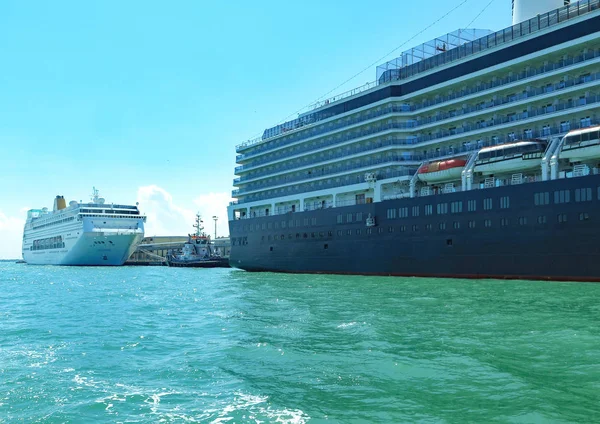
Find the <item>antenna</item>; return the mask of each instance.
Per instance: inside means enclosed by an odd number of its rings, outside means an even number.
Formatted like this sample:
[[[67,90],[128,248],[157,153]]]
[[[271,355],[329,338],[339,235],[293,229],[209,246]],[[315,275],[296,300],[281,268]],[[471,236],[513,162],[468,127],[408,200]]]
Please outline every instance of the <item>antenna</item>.
[[[98,203],[99,199],[99,191],[94,187],[93,186],[92,196],[91,194],[91,199],[93,203]]]

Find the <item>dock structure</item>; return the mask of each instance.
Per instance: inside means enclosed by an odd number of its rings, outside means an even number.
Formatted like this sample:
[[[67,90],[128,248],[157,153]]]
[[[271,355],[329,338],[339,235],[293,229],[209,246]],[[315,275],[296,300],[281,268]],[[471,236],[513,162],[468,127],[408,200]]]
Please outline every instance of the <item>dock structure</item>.
[[[166,265],[166,256],[172,252],[182,250],[184,243],[188,241],[188,236],[154,236],[152,237],[145,237],[130,257],[125,263],[125,265]],[[224,257],[228,257],[230,250],[230,241],[228,237],[221,237],[213,241],[214,248]]]

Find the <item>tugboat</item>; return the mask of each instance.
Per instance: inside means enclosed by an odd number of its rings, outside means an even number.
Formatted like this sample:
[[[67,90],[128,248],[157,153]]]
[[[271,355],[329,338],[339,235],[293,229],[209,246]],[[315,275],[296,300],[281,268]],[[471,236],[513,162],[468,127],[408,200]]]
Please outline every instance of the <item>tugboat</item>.
[[[175,267],[199,267],[204,268],[229,267],[229,259],[221,256],[218,252],[214,251],[211,243],[210,236],[204,233],[200,214],[196,214],[196,224],[193,226],[196,230],[194,234],[189,234],[188,239],[180,253],[172,253],[167,256],[167,265]]]

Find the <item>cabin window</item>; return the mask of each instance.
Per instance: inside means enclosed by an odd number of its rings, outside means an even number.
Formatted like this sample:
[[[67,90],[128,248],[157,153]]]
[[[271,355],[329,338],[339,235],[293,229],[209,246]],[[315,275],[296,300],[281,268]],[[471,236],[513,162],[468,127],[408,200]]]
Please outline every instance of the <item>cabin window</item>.
[[[526,225],[527,223],[527,217],[519,217],[519,225]]]
[[[538,224],[546,224],[547,222],[547,218],[544,214],[543,216],[538,216],[537,221]]]
[[[493,206],[492,200],[491,198],[487,198],[483,200],[483,206],[484,210],[491,210]]]
[[[387,212],[387,217],[388,219],[392,219],[396,218],[396,209],[388,209]]]
[[[346,219],[347,223],[351,223],[353,219],[353,215],[352,213],[348,213],[346,217]]]
[[[337,217],[337,224],[342,224],[343,222],[343,216],[342,214],[338,214]]]
[[[460,222],[458,221],[454,221],[453,224],[454,229],[460,229]]]
[[[414,232],[418,232],[419,230],[419,226],[417,225],[413,225],[412,227],[412,231]]]
[[[309,224],[309,218],[304,218],[303,222],[304,224],[304,226],[308,226]]]
[[[394,232],[394,228],[393,226],[389,226],[388,228],[388,232],[390,233]]]
[[[580,202],[591,201],[592,199],[592,192],[591,188],[583,188],[579,189],[575,189],[575,200],[576,202]]]
[[[557,220],[560,224],[561,223],[567,222],[567,214],[558,214],[557,216]]]
[[[492,221],[490,219],[486,219],[485,221],[484,219],[484,226],[487,227],[491,227],[492,225]]]
[[[398,213],[400,218],[407,218],[408,216],[408,207],[401,207],[403,208],[399,208]]]
[[[286,228],[286,221],[282,221],[281,223],[281,227],[282,229]]]
[[[430,203],[429,205],[425,205],[425,215],[432,215],[433,211],[432,206]],[[600,186],[598,189],[599,197],[600,200]]]
[[[420,210],[419,206],[413,206],[412,209],[412,216],[414,217],[418,217],[420,212]]]
[[[476,226],[476,221],[472,220],[470,220],[468,224],[469,228],[475,228]]]
[[[337,230],[337,234],[338,236],[342,236],[343,234],[343,230]]]
[[[441,230],[445,230],[446,228],[446,223],[444,222],[440,222],[439,225],[439,229]]]
[[[463,204],[462,201],[451,202],[451,213],[461,213]]]
[[[469,200],[468,203],[468,210],[469,212],[473,212],[476,211],[476,200]]]
[[[361,229],[356,229],[356,235],[361,235]]]
[[[437,213],[438,215],[447,214],[448,212],[448,204],[446,203],[441,203],[437,205]]]
[[[432,224],[426,224],[426,229],[427,231],[431,231],[432,229]]]
[[[549,203],[549,192],[541,192],[539,193],[535,193],[534,196],[534,203],[536,206],[539,205],[548,205]]]
[[[556,204],[569,203],[570,201],[570,190],[559,190],[554,192],[554,203]]]
[[[315,225],[316,227],[317,221],[316,217],[312,217],[314,218],[311,218],[311,223],[314,227]]]
[[[356,220],[357,222],[361,222],[363,219],[362,214],[363,216],[362,212],[358,212],[357,214],[356,212]]]
[[[589,220],[589,215],[586,211],[585,213],[580,213],[579,215],[579,219],[580,221],[584,221]]]
[[[383,227],[379,227],[378,229],[378,233],[381,234],[385,231],[384,230]]]
[[[509,219],[507,218],[502,218],[501,221],[501,225],[504,226],[508,226],[509,224]]]

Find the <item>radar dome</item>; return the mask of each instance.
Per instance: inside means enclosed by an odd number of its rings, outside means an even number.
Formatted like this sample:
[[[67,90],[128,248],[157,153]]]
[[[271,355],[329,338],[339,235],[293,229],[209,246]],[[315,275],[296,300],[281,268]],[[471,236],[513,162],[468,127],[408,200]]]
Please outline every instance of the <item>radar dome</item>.
[[[99,204],[103,204],[105,203],[105,199],[103,198],[99,198],[98,201]]]
[[[78,203],[75,201],[73,200],[69,202],[69,206],[72,207],[76,207]]]

